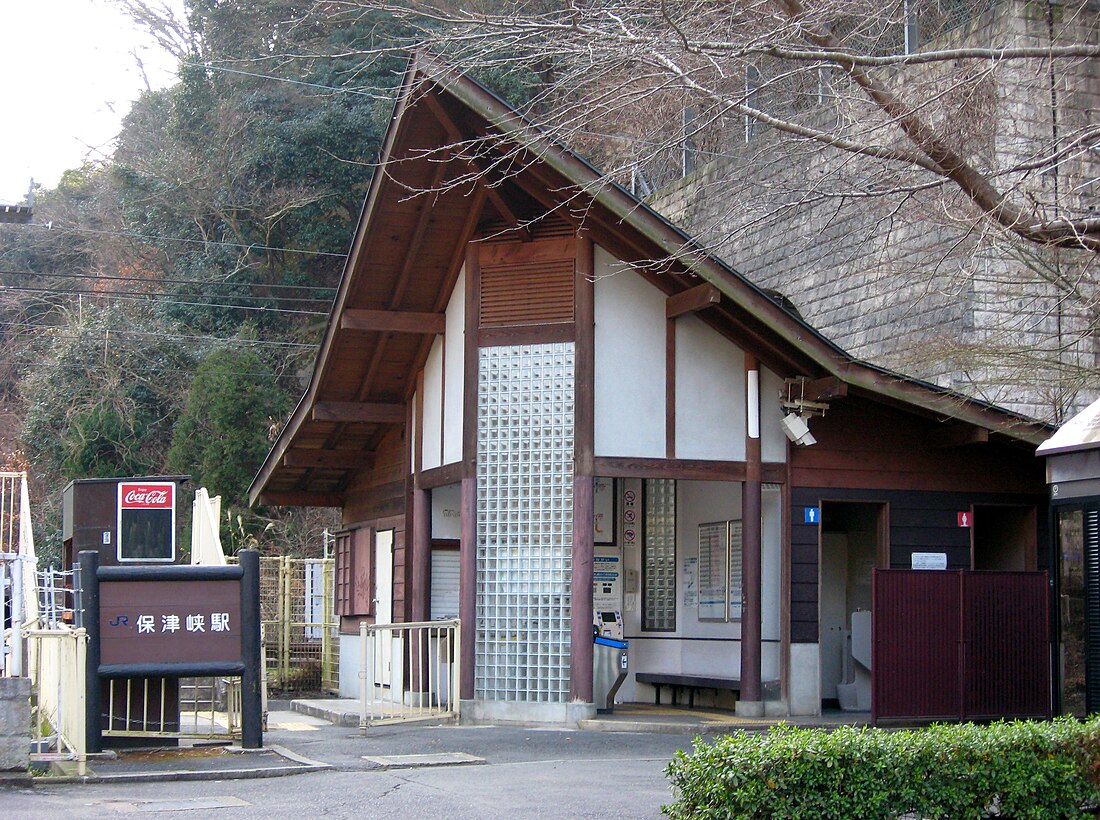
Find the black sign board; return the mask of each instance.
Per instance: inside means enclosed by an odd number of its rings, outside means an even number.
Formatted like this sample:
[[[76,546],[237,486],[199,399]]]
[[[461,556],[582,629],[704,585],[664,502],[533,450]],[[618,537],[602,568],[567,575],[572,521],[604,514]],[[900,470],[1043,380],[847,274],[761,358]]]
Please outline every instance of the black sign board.
[[[262,746],[260,674],[259,557],[255,550],[240,551],[238,566],[126,566],[100,567],[98,551],[80,552],[82,623],[88,633],[86,693],[88,751],[97,752],[102,748],[101,678],[170,678],[227,675],[242,676],[242,745],[248,749]]]

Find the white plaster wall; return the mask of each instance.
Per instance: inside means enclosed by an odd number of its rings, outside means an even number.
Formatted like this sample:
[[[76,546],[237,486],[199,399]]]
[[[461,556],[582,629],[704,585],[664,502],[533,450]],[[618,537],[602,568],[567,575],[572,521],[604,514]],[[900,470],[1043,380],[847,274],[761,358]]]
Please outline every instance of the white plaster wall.
[[[348,635],[340,634],[339,639],[339,697],[344,698],[358,698],[360,693],[359,684],[360,660],[360,640],[358,635]]]
[[[762,492],[761,553],[761,572],[762,640],[779,642],[781,635],[781,595],[782,579],[781,572],[782,550],[782,493],[778,485],[769,485]],[[775,675],[764,674],[765,678],[778,680],[778,666]]]
[[[461,499],[461,485],[453,484],[431,490],[432,524],[431,538],[436,539],[460,539],[461,535],[460,503]]]
[[[763,462],[776,463],[784,463],[787,459],[787,440],[780,423],[784,414],[781,403],[783,392],[783,381],[781,377],[766,368],[760,367],[761,454]]]
[[[735,677],[740,675],[740,622],[699,621],[697,605],[685,605],[688,560],[698,557],[698,526],[704,523],[741,518],[741,484],[736,482],[678,481],[677,486],[677,628],[674,633],[641,632],[640,593],[634,602],[627,596],[624,605],[624,627],[630,643],[630,663],[632,671],[667,672]],[[780,641],[781,619],[782,494],[778,488],[764,490],[762,500],[762,639],[761,674],[764,681],[778,681],[781,675],[782,649]],[[631,676],[619,692],[622,701],[650,700],[652,688],[635,685]],[[635,571],[641,581],[641,546],[634,548],[624,547],[624,571]]]
[[[463,268],[459,276],[446,310],[446,324],[444,340],[444,394],[443,417],[443,464],[450,464],[462,460],[462,446],[465,308],[465,272]]]
[[[819,667],[820,651],[818,643],[792,643],[790,647],[790,677],[788,691],[789,706],[791,715],[820,715],[821,705],[819,686]]]
[[[422,444],[422,467],[427,470],[441,465],[443,394],[443,338],[436,336],[432,345],[424,369],[423,435]]]
[[[665,295],[598,246],[595,250],[595,285],[594,289],[595,339],[594,409],[595,421],[594,440],[596,456],[641,457],[664,458],[665,451]]]
[[[696,317],[688,315],[676,319],[676,457],[690,459],[745,460],[746,414],[746,381],[743,352]]]

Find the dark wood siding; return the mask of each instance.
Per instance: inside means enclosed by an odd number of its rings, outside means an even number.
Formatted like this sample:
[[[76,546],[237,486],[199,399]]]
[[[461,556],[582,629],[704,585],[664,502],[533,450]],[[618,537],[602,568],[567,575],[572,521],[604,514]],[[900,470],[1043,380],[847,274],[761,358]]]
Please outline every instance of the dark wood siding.
[[[831,488],[897,489],[935,491],[1045,493],[1045,479],[1041,460],[1034,457],[1034,449],[997,442],[995,435],[989,442],[959,446],[940,446],[953,430],[951,426],[857,396],[850,396],[832,402],[824,417],[811,419],[810,428],[818,443],[812,446],[791,448],[792,485]]]
[[[1041,460],[1034,457],[1033,450],[998,441],[994,434],[988,442],[958,446],[941,446],[950,439],[951,426],[854,394],[832,402],[824,417],[811,419],[810,426],[818,444],[791,448],[791,641],[815,643],[818,639],[818,578],[819,526],[804,524],[805,507],[820,507],[822,500],[875,502],[888,504],[890,567],[908,568],[914,551],[947,552],[950,568],[970,568],[970,530],[958,526],[958,512],[970,511],[974,505],[1035,505],[1038,569],[1049,567],[1045,476]]]
[[[823,501],[853,501],[886,503],[888,509],[890,568],[910,568],[913,552],[947,552],[950,569],[968,569],[970,565],[970,529],[958,526],[958,512],[969,510],[973,504],[1036,506],[1036,537],[1039,570],[1049,567],[1049,545],[1045,496],[980,492],[928,492],[904,490],[875,490],[823,487],[793,487],[791,525],[791,642],[818,642],[818,589],[819,525],[805,523],[805,507],[820,507]]]
[[[367,526],[380,530],[394,529],[393,557],[393,617],[395,621],[403,621],[406,608],[405,596],[406,580],[405,566],[406,522],[407,497],[410,480],[407,449],[403,429],[395,429],[380,442],[375,454],[375,462],[371,469],[362,472],[348,489],[342,513],[342,525],[349,528]],[[341,623],[342,632],[353,632],[358,629],[358,618],[344,618]],[[373,543],[369,560],[373,563]]]

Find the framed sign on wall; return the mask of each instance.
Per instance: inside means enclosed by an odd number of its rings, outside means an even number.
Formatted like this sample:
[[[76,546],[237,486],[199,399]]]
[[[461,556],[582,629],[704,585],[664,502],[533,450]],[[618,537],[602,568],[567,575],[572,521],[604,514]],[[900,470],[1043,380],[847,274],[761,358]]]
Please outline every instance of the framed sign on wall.
[[[735,621],[741,618],[743,601],[742,546],[742,523],[739,519],[701,524],[698,529],[698,616],[700,621]]]

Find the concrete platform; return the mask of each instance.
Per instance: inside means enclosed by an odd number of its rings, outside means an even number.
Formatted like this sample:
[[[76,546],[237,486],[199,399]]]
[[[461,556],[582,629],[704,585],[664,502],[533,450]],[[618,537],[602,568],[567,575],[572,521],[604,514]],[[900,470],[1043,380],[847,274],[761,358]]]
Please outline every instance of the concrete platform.
[[[698,735],[715,734],[740,730],[766,730],[780,723],[802,726],[870,725],[870,713],[833,711],[816,716],[778,718],[774,717],[749,718],[739,716],[732,711],[708,708],[693,708],[632,703],[616,706],[614,712],[579,721],[578,728],[587,731]],[[324,720],[339,726],[359,727],[359,701],[352,699],[301,699],[290,702],[294,712]],[[406,720],[415,717],[415,709],[402,710],[387,704],[391,714],[378,720]],[[450,722],[450,717],[426,716],[419,719],[437,722]]]

